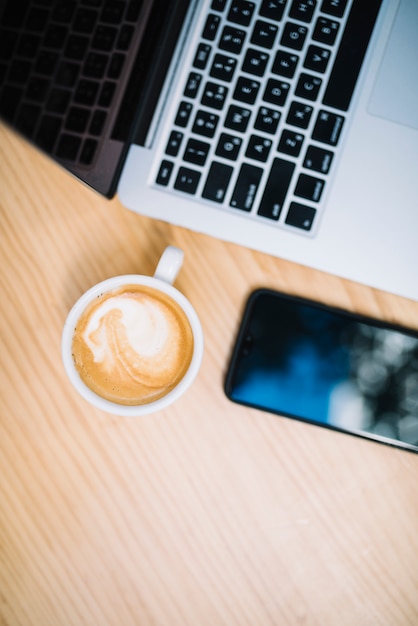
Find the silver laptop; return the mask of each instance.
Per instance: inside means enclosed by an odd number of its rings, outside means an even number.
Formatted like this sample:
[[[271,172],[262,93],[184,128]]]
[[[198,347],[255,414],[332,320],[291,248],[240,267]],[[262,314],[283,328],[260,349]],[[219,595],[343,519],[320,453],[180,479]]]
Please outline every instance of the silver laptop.
[[[131,210],[417,300],[418,247],[416,243],[418,227],[418,0],[215,0],[192,2],[128,2],[89,0],[74,4],[70,35],[59,34],[63,20],[56,5],[46,17],[50,2],[31,2],[27,19],[37,38],[45,42],[49,32],[49,51],[64,41],[54,75],[59,79],[54,88],[43,84],[45,93],[39,106],[41,86],[34,84],[31,101],[26,77],[23,114],[19,98],[10,98],[10,83],[0,95],[0,111],[6,120],[84,181],[109,197],[116,189],[123,204]],[[12,39],[15,17],[10,2],[3,14],[3,31]],[[24,73],[7,46],[8,78],[14,63],[16,75]],[[38,79],[48,59],[45,50],[38,64]],[[34,122],[34,105],[42,109],[44,120]],[[14,48],[30,55],[19,38]],[[116,24],[130,12],[130,19],[116,30]],[[64,122],[57,122],[60,107],[64,112]],[[93,26],[93,13],[102,22]]]

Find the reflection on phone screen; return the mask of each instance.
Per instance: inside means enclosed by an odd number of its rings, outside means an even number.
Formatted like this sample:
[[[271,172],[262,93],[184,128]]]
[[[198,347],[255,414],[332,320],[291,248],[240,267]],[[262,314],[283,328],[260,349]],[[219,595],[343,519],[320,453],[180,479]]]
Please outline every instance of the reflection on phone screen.
[[[226,387],[227,393],[232,400],[277,413],[390,442],[418,448],[418,336],[389,327],[383,327],[374,322],[262,290],[252,298],[244,320]]]

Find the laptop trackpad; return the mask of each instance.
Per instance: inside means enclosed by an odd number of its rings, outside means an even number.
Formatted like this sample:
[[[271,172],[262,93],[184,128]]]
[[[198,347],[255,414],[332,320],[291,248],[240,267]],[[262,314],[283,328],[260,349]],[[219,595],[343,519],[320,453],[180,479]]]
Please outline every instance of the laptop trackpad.
[[[418,0],[403,0],[400,4],[379,72],[378,77],[369,104],[369,112],[373,114],[401,124],[418,129],[418,83],[417,79],[418,57],[417,29],[418,21]]]

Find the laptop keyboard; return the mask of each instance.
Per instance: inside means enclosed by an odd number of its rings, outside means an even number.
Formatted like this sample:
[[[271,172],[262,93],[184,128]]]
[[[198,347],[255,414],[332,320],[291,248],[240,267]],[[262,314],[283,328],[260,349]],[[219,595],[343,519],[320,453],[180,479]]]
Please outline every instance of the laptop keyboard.
[[[94,161],[102,135],[108,121],[108,112],[116,96],[142,4],[142,0],[123,2],[115,0],[81,0],[77,2],[56,2],[52,0],[37,0],[30,3],[20,0],[9,0],[4,11],[0,32],[0,114],[24,135],[57,159],[66,162],[75,162],[83,166],[90,166]]]
[[[305,233],[314,233],[347,119],[349,105],[380,2],[371,1],[375,8],[368,12],[361,0],[264,0],[260,2],[213,0],[184,83],[181,100],[163,143],[163,152],[158,161],[155,183],[175,193],[196,197],[217,207]]]

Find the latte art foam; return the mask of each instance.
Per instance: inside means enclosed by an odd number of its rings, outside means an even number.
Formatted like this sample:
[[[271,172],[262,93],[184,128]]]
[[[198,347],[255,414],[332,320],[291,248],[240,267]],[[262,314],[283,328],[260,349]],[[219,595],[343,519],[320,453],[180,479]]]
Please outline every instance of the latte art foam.
[[[143,404],[154,400],[168,393],[183,377],[191,361],[193,346],[192,332],[186,316],[174,300],[154,289],[133,285],[103,295],[88,307],[78,322],[73,341],[73,353],[75,365],[83,381],[94,391],[109,400],[123,404]]]

